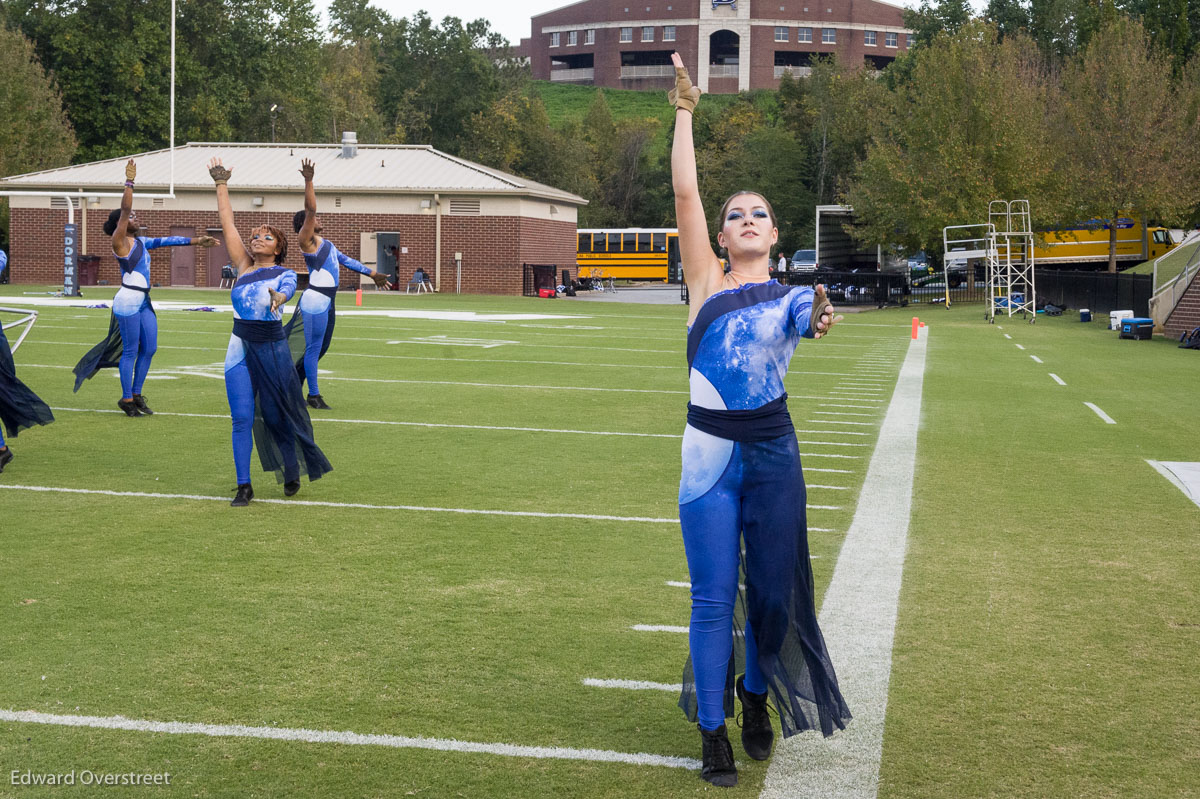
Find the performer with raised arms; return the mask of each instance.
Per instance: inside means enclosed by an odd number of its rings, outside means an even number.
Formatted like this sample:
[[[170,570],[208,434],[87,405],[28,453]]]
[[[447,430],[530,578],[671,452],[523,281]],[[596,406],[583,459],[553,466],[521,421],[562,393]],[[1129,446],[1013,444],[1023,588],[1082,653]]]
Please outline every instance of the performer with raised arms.
[[[389,287],[388,276],[369,268],[338,250],[330,241],[321,236],[322,230],[316,215],[316,196],[313,181],[315,166],[311,160],[304,159],[300,170],[305,182],[304,209],[296,213],[293,220],[294,231],[298,234],[309,276],[309,287],[302,293],[298,306],[285,330],[289,340],[302,332],[304,344],[303,356],[297,360],[296,366],[301,380],[307,379],[308,389],[307,404],[315,409],[329,409],[318,388],[318,363],[329,348],[335,326],[335,302],[340,279],[339,265],[368,276],[381,288]]]
[[[101,368],[118,366],[122,394],[117,406],[131,417],[153,414],[141,392],[157,347],[157,318],[150,300],[151,277],[149,251],[164,246],[213,246],[217,241],[210,236],[149,238],[142,236],[132,206],[132,194],[136,172],[135,162],[131,158],[126,166],[126,181],[120,207],[112,211],[104,225],[104,232],[112,237],[112,249],[121,268],[121,287],[114,296],[108,336],[86,354],[75,367],[75,391]]]
[[[779,715],[784,736],[815,728],[829,736],[851,719],[817,623],[807,539],[805,483],[783,384],[789,361],[801,338],[821,338],[838,320],[822,288],[786,287],[769,278],[770,252],[779,235],[770,202],[755,192],[741,191],[728,198],[716,219],[718,244],[728,253],[729,273],[712,250],[698,186],[691,117],[699,95],[676,53],[676,87],[668,95],[676,109],[672,169],[681,258],[691,300],[687,346],[691,398],[683,439],[679,510],[691,582],[690,657],[685,667],[680,707],[699,727],[702,739],[702,778],[717,786],[736,786],[737,773],[724,719],[734,714],[734,694],[742,702],[742,744],[748,756],[760,761],[770,756],[774,735],[767,708],[769,696]],[[744,591],[739,588],[739,568],[744,572]]]
[[[218,212],[230,261],[239,274],[230,293],[235,320],[225,362],[225,378],[232,419],[232,440],[238,490],[231,506],[247,506],[254,495],[250,479],[251,447],[256,444],[264,471],[276,471],[288,497],[300,489],[300,458],[311,482],[332,469],[328,460],[316,444],[308,412],[282,326],[280,308],[293,296],[297,283],[295,272],[282,266],[287,252],[287,241],[281,230],[265,224],[252,229],[248,253],[236,228],[227,185],[232,171],[214,157],[208,169],[216,185]]]

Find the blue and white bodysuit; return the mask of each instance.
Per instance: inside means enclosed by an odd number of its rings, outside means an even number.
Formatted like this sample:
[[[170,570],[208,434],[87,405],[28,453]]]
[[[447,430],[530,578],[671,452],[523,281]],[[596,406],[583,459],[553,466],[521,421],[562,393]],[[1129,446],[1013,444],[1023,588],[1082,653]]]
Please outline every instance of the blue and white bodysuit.
[[[680,707],[705,729],[716,730],[733,714],[734,680],[743,663],[747,691],[772,694],[785,736],[816,728],[828,736],[851,718],[841,694],[816,620],[806,524],[806,493],[794,428],[787,411],[784,378],[799,339],[811,336],[812,288],[786,287],[773,280],[717,293],[706,300],[688,334],[690,401],[683,439],[679,510],[692,587],[692,607],[689,634],[690,658],[685,668]],[[744,572],[745,591],[739,590],[739,566]]]
[[[276,471],[281,483],[299,479],[301,458],[311,481],[333,469],[315,442],[310,419],[283,330],[280,311],[271,309],[271,289],[290,299],[295,292],[297,279],[294,271],[278,266],[270,266],[251,270],[239,276],[231,292],[235,321],[225,360],[225,378],[232,419],[232,440],[238,485],[250,483],[251,434],[257,446],[264,471]]]
[[[327,239],[323,239],[322,244],[316,253],[303,253],[309,275],[309,286],[302,294],[295,313],[285,329],[290,340],[299,324],[303,328],[304,350],[302,358],[297,359],[296,368],[302,381],[307,379],[309,395],[319,395],[318,380],[318,363],[329,348],[335,324],[335,299],[340,280],[339,265],[368,276],[372,270],[341,252]]]
[[[138,236],[133,238],[133,244],[127,256],[116,256],[121,269],[121,287],[114,296],[108,336],[75,366],[75,391],[101,368],[118,366],[123,398],[141,394],[150,365],[157,348],[157,319],[149,297],[151,280],[149,251],[163,246],[188,246],[192,243],[189,237],[169,237],[151,238]]]

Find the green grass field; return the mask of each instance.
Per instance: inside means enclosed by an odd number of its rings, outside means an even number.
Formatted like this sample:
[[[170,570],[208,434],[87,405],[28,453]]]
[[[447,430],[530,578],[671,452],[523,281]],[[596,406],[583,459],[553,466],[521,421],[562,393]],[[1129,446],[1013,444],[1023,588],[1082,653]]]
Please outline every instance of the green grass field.
[[[679,682],[687,636],[631,630],[633,624],[687,625],[686,561],[675,517],[686,380],[683,307],[463,296],[365,295],[366,308],[552,316],[533,319],[340,317],[320,388],[334,410],[314,413],[316,437],[336,469],[294,498],[331,505],[282,503],[282,488],[255,466],[255,503],[230,509],[234,481],[222,371],[230,314],[159,310],[160,346],[145,393],[158,415],[131,420],[115,411],[120,387],[111,369],[72,394],[70,366],[105,333],[108,311],[48,307],[16,355],[18,375],[56,409],[57,422],[9,441],[17,456],[0,480],[0,711],[332,731],[699,758],[699,739],[666,692],[585,687],[584,678]],[[1171,797],[1200,795],[1200,703],[1194,680],[1200,641],[1200,510],[1144,460],[1199,461],[1197,355],[1164,341],[1136,342],[1064,318],[984,324],[980,305],[931,313],[914,503],[895,645],[880,797]],[[10,785],[10,772],[171,772],[171,786],[134,789],[171,797],[679,797],[713,793],[690,769],[580,760],[0,722],[0,797],[56,796],[72,789]],[[802,442],[810,494],[809,525],[819,600],[828,583],[908,341],[912,309],[851,314],[827,341],[802,342],[788,379],[791,411]],[[769,765],[748,760],[733,734],[742,781],[728,796],[757,796]],[[216,305],[226,299],[216,291],[157,290],[154,300]],[[844,383],[877,379],[880,403],[852,396]],[[2,286],[2,304],[34,287]],[[1094,402],[1118,422],[1108,426],[1083,403]],[[580,515],[572,517],[452,512],[458,510]],[[110,290],[89,289],[87,303],[111,298]],[[859,379],[865,358],[883,361]]]
[[[1195,258],[1197,251],[1200,247],[1200,243],[1190,243],[1186,246],[1180,246],[1168,253],[1159,260],[1158,265],[1155,290],[1162,287],[1175,278],[1182,272],[1189,262]],[[1153,259],[1138,265],[1126,271],[1135,274],[1155,274]]]

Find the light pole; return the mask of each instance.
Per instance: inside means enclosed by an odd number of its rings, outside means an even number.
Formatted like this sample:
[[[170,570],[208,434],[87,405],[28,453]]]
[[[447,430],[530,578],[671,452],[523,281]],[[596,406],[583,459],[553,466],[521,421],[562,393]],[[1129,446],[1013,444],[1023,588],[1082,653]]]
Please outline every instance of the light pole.
[[[272,129],[272,143],[275,143],[276,139],[276,124],[277,112],[279,108],[279,104],[273,104],[270,109]]]

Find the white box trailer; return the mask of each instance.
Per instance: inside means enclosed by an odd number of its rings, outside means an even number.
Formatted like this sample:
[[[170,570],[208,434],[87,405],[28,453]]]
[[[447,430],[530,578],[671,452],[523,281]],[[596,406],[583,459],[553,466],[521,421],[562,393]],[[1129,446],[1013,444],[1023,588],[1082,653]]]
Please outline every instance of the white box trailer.
[[[839,271],[849,271],[853,269],[863,269],[880,270],[884,263],[883,247],[879,245],[871,246],[858,243],[845,230],[854,223],[853,207],[844,205],[818,205],[815,212],[816,230],[815,234],[816,250],[816,261],[819,269],[831,269]]]

